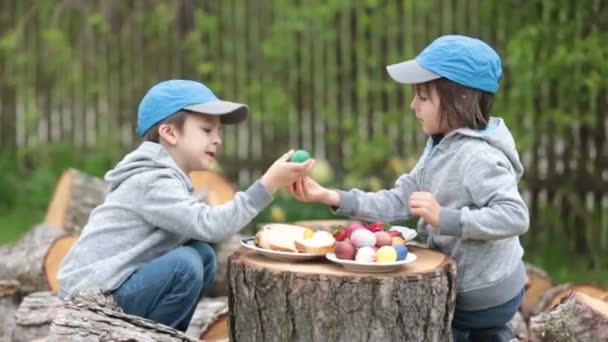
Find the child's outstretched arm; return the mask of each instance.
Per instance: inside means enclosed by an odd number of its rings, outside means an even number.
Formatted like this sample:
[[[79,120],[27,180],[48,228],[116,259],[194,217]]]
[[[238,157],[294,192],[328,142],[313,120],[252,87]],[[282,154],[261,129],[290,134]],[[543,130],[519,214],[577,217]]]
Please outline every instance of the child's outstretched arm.
[[[294,152],[290,151],[282,156],[273,163],[259,181],[251,185],[247,190],[238,192],[234,199],[222,205],[210,206],[197,200],[188,191],[182,182],[168,174],[161,174],[158,179],[148,185],[142,202],[139,206],[144,219],[154,226],[194,239],[212,242],[218,242],[237,232],[247,224],[273,200],[272,194],[279,188],[292,183],[297,179],[305,176],[314,163],[314,159],[301,163],[288,162],[289,157]]]
[[[418,190],[416,176],[417,178],[417,167],[411,173],[403,175],[397,180],[393,189],[374,192],[365,192],[358,189],[353,189],[349,191],[334,190],[328,189],[323,187],[313,180],[307,177],[299,180],[293,184],[288,190],[294,197],[303,202],[317,202],[330,205],[336,214],[358,219],[370,221],[384,221],[393,222],[408,219],[411,215],[407,202],[410,194]]]

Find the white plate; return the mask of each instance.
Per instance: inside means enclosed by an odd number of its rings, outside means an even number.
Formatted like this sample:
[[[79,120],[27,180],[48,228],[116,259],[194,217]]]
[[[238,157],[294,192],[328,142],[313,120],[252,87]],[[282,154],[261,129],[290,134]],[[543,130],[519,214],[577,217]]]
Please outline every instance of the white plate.
[[[326,254],[326,258],[331,261],[340,264],[345,268],[352,271],[356,272],[373,273],[382,273],[391,272],[400,269],[404,265],[415,261],[417,257],[414,253],[408,252],[406,259],[400,261],[390,262],[359,262],[352,260],[339,259],[335,255],[335,253],[330,253]]]
[[[401,233],[404,238],[408,241],[410,241],[414,239],[417,235],[417,231],[413,229],[402,226],[395,225],[390,228],[390,231],[397,231]]]
[[[290,252],[278,251],[266,249],[259,247],[255,244],[255,237],[248,237],[241,240],[241,245],[246,248],[252,250],[269,258],[274,260],[283,261],[301,261],[314,259],[325,256],[324,255],[308,253],[302,253]]]

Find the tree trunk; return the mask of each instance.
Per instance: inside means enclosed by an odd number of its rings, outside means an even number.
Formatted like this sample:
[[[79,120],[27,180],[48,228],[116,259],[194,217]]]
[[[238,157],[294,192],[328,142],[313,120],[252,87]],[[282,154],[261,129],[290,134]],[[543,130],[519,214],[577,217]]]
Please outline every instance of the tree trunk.
[[[530,341],[553,341],[557,342],[568,341],[608,341],[608,303],[602,301],[592,297],[584,293],[574,292],[567,297],[565,301],[550,311],[531,318],[530,323]]]
[[[228,273],[229,279],[229,293],[230,336],[233,341],[422,341],[451,341],[451,323],[455,306],[456,284],[456,267],[454,261],[440,253],[426,249],[411,247],[411,251],[417,255],[418,260],[393,273],[375,274],[350,272],[324,259],[309,262],[295,263],[269,260],[253,251],[242,249],[230,257]]]
[[[44,269],[46,257],[50,247],[55,240],[66,234],[66,232],[49,225],[37,225],[20,240],[13,244],[6,246],[0,248],[0,277],[5,278],[0,280],[17,280],[20,284],[19,292],[23,295],[38,291],[43,291],[48,289],[48,281]]]
[[[169,342],[176,341],[189,341],[193,342],[198,340],[162,324],[146,319],[126,314],[120,309],[109,294],[105,294],[97,290],[85,290],[77,293],[68,299],[58,311],[56,316],[51,325],[48,342],[80,341],[156,341]]]
[[[22,341],[30,341],[37,339],[48,337],[51,323],[56,315],[63,302],[55,295],[48,291],[46,292],[39,292],[33,293],[24,298],[17,311],[11,338],[11,341],[19,342]]]

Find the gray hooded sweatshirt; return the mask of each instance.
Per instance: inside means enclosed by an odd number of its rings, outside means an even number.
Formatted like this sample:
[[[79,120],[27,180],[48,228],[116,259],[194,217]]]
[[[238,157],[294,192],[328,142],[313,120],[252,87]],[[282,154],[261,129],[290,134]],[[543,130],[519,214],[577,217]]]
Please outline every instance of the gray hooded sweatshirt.
[[[340,204],[335,213],[369,221],[381,220],[398,223],[411,217],[408,205],[409,196],[415,191],[431,192],[442,207],[439,227],[434,228],[421,219],[418,223],[418,231],[430,247],[445,253],[455,259],[458,267],[457,292],[457,309],[469,311],[480,310],[500,305],[516,296],[524,287],[526,275],[522,260],[523,252],[518,236],[526,232],[529,225],[528,209],[516,186],[523,172],[513,138],[503,120],[499,118],[492,118],[484,130],[459,129],[449,133],[436,146],[430,138],[422,155],[413,171],[398,178],[393,189],[370,193],[355,189],[348,191],[339,191]]]
[[[193,239],[211,242],[218,242],[239,231],[272,201],[272,196],[260,182],[256,182],[243,192],[238,192],[233,200],[222,205],[212,207],[199,201],[192,195],[193,187],[190,179],[177,165],[168,153],[160,144],[145,142],[130,153],[112,170],[104,176],[110,185],[105,202],[93,210],[80,238],[63,260],[58,276],[61,286],[59,297],[64,298],[77,289],[96,287],[105,290],[113,290],[120,286],[132,273],[145,264]]]

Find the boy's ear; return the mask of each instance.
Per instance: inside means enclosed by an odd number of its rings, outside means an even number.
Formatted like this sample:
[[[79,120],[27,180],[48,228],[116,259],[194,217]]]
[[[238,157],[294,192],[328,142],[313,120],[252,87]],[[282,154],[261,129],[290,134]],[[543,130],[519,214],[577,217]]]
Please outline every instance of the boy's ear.
[[[176,130],[174,126],[170,124],[162,124],[158,126],[159,137],[161,138],[171,145],[175,145],[177,142],[177,134]]]

